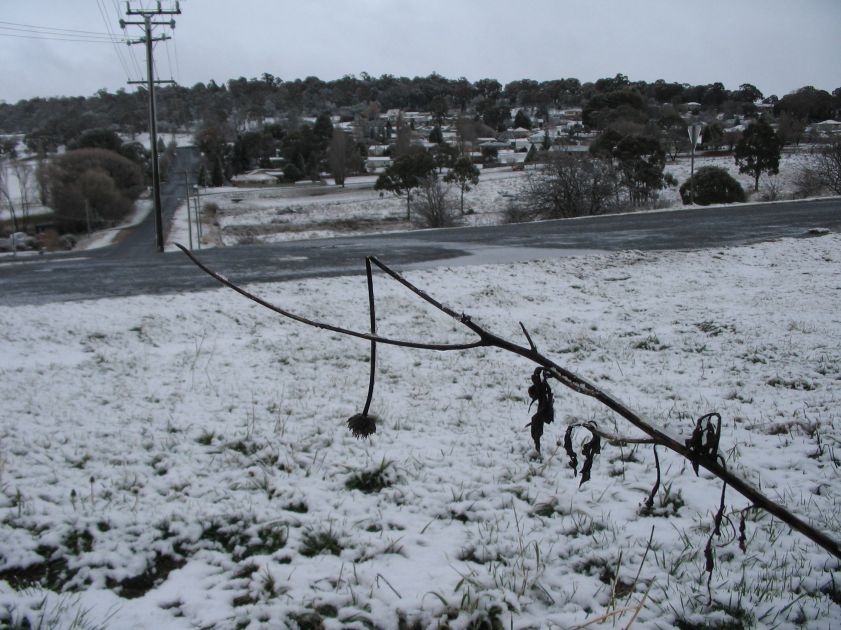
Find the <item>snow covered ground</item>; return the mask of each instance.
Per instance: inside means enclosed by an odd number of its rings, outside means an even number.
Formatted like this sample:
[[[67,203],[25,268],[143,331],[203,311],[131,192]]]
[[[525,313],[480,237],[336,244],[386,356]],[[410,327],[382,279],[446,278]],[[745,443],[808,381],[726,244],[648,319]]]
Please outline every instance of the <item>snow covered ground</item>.
[[[344,421],[362,409],[368,378],[368,343],[302,327],[223,289],[185,295],[140,297],[1,309],[0,420],[0,626],[73,627],[145,628],[324,627],[328,628],[469,627],[475,621],[497,619],[504,628],[639,627],[841,627],[841,563],[767,515],[748,512],[745,553],[738,546],[738,512],[747,502],[731,491],[708,598],[704,553],[721,485],[660,448],[663,480],[651,514],[640,509],[655,480],[652,448],[604,445],[594,464],[592,480],[580,487],[561,446],[565,424],[591,420],[613,433],[634,434],[627,425],[592,400],[554,386],[558,419],[544,434],[543,457],[535,455],[526,427],[530,415],[526,390],[533,365],[493,350],[446,353],[379,347],[373,410],[383,419],[371,440],[353,439]],[[841,236],[831,235],[715,251],[644,253],[630,251],[517,264],[413,271],[407,277],[432,295],[503,336],[522,342],[521,320],[543,352],[611,391],[654,422],[688,438],[699,415],[716,410],[724,417],[722,449],[729,467],[835,538],[841,537],[839,468],[841,361]],[[251,286],[261,297],[308,316],[364,330],[368,327],[365,279],[361,276]],[[378,274],[376,282],[380,334],[429,341],[471,340],[469,333]]]
[[[367,189],[340,189],[333,186],[307,186],[252,189],[231,187],[206,189],[202,203],[214,203],[219,211],[212,217],[205,217],[203,247],[260,242],[269,243],[297,239],[408,230],[413,226],[406,219],[406,198],[397,198],[389,193],[382,194],[372,189],[372,177],[348,179],[353,184],[369,184]],[[518,197],[520,189],[526,184],[527,172],[516,172],[503,168],[483,171],[478,184],[465,194],[465,209],[467,213],[462,219],[464,225],[495,225],[503,222],[510,202]],[[732,156],[696,157],[695,168],[712,165],[726,168],[742,185],[749,196],[758,201],[791,198],[795,188],[795,179],[799,169],[810,158],[807,153],[782,155],[779,175],[761,177],[759,193],[753,194],[753,179],[739,173]],[[173,251],[175,242],[188,243],[186,205],[182,205],[176,213],[167,247]],[[655,208],[684,208],[677,186],[661,190]],[[665,171],[673,175],[680,185],[690,177],[690,158],[683,157],[667,165]],[[451,192],[453,203],[458,204],[459,190],[453,185]]]

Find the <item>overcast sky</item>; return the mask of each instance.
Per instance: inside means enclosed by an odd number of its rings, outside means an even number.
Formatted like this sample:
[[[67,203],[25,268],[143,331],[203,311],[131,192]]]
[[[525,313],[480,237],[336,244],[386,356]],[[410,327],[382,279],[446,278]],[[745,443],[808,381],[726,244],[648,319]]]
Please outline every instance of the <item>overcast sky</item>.
[[[830,91],[841,86],[841,0],[241,0],[182,0],[173,41],[155,46],[159,78],[173,78],[183,85],[270,73],[285,80],[315,76],[328,81],[346,74],[424,76],[436,72],[448,78],[496,78],[502,83],[521,78],[541,80],[574,76],[584,82],[623,73],[633,80],[664,80],[700,84],[722,81],[729,90],[749,81],[767,95],[783,95],[807,84]],[[90,36],[69,30],[104,33],[110,28],[122,36],[118,21],[126,8],[123,0],[0,0],[0,100],[11,102],[36,96],[90,95],[102,88],[113,91],[145,76],[143,47],[29,38],[59,35],[70,37]],[[141,28],[128,26],[129,36],[139,37]],[[154,3],[133,1],[134,8]],[[164,9],[175,5],[164,0]],[[40,27],[38,35],[28,27]],[[156,34],[170,31],[159,27]]]

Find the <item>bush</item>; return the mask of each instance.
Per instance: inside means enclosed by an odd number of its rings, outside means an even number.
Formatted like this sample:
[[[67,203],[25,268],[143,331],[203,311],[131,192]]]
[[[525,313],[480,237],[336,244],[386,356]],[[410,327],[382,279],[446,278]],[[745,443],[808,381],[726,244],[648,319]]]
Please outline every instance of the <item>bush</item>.
[[[289,182],[293,183],[298,181],[304,178],[303,172],[294,164],[289,163],[284,169],[284,178]]]
[[[84,229],[88,220],[93,228],[115,224],[132,211],[134,202],[144,189],[144,180],[141,168],[134,162],[112,151],[96,148],[87,148],[67,152],[53,160],[48,173],[50,203],[56,212],[63,229],[71,231]]]
[[[743,188],[724,168],[712,166],[706,166],[698,169],[692,178],[688,179],[680,188],[681,198],[684,204],[691,204],[691,190],[690,185],[694,187],[695,204],[706,205],[718,203],[727,203],[744,202],[746,198]]]
[[[421,179],[415,196],[411,203],[411,207],[417,224],[423,227],[434,228],[448,227],[456,224],[456,214],[455,205],[450,197],[450,188],[442,183],[433,173]]]
[[[529,174],[528,181],[523,199],[533,218],[553,219],[601,214],[616,207],[618,194],[619,176],[611,161],[595,157],[558,154],[551,154],[545,157],[544,168]]]

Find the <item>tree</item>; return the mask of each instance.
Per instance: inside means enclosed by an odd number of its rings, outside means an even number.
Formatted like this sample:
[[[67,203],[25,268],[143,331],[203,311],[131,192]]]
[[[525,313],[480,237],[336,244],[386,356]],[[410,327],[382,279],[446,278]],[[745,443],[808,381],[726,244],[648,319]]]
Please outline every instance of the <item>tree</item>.
[[[430,151],[439,173],[445,168],[452,168],[452,167],[459,156],[459,150],[455,147],[446,143],[441,143],[431,148]]]
[[[5,162],[6,153],[4,151],[0,151],[0,195],[7,205],[12,222],[13,228],[13,232],[17,232],[18,230],[17,216],[14,201],[10,193],[8,183],[7,170]]]
[[[422,179],[435,169],[435,163],[431,155],[419,147],[398,158],[378,178],[375,184],[375,190],[383,190],[391,192],[399,197],[405,194],[407,199],[407,220],[411,220],[411,191],[420,185]]]
[[[455,182],[458,186],[460,190],[460,214],[464,215],[464,193],[470,191],[471,187],[477,185],[479,180],[480,172],[469,157],[463,156],[456,160],[451,169],[444,179],[448,182]]]
[[[562,218],[600,214],[612,208],[616,201],[619,182],[619,177],[611,160],[573,154],[552,153],[544,155],[544,168],[529,173],[524,199],[525,213],[524,218]]]
[[[415,214],[415,221],[423,227],[436,228],[446,227],[454,225],[455,219],[453,208],[449,193],[449,187],[444,185],[432,171],[419,180],[418,191],[412,204]]]
[[[790,144],[799,145],[805,129],[805,125],[802,121],[795,118],[787,112],[782,112],[778,118],[777,134],[783,145]]]
[[[513,124],[515,128],[523,128],[531,130],[532,128],[532,122],[530,118],[525,113],[521,108],[515,116]]]
[[[110,129],[93,129],[85,131],[79,136],[68,144],[67,149],[71,150],[85,148],[99,148],[109,150],[115,152],[120,152],[123,142],[119,135],[114,131]]]
[[[397,134],[394,149],[394,156],[398,158],[408,154],[411,146],[412,132],[411,127],[403,121],[402,113],[399,113],[397,121]]]
[[[447,115],[448,109],[446,98],[442,95],[439,94],[432,98],[429,104],[429,111],[434,117],[438,126],[442,124],[445,116]]]
[[[833,97],[826,91],[817,89],[812,86],[805,86],[796,91],[786,95],[779,100],[774,109],[776,116],[785,111],[795,118],[809,122],[819,122],[830,118],[833,113]]]
[[[440,127],[437,123],[433,128],[429,135],[429,142],[439,144],[443,142],[443,135]]]
[[[665,165],[665,155],[657,139],[644,136],[630,136],[622,139],[617,145],[613,153],[623,177],[623,182],[627,189],[632,205],[637,206],[644,204],[663,186],[663,173]]]
[[[33,191],[33,183],[32,179],[33,171],[32,165],[23,160],[12,160],[12,168],[18,181],[19,196],[22,215],[22,221],[24,229],[28,229],[29,223],[30,196]]]
[[[330,145],[328,149],[327,158],[328,165],[336,184],[344,187],[350,160],[349,153],[353,151],[353,144],[349,141],[348,134],[340,128],[334,128]]]
[[[91,227],[111,225],[131,212],[134,202],[145,187],[143,175],[139,166],[121,155],[104,149],[80,149],[68,152],[55,158],[49,168],[51,203],[63,226],[69,230],[80,230],[90,222]]]
[[[674,161],[681,150],[684,150],[689,147],[689,141],[687,133],[687,122],[675,111],[672,108],[658,119],[657,124],[661,145],[669,159]]]
[[[758,191],[759,176],[764,172],[776,175],[779,171],[779,162],[781,153],[782,143],[773,129],[763,118],[747,127],[742,138],[736,145],[734,153],[735,161],[739,168],[740,173],[748,174],[754,177],[754,191]]]
[[[830,190],[837,195],[841,195],[841,140],[836,140],[831,144],[824,147],[817,152],[814,168],[822,185]]]
[[[745,194],[741,185],[724,168],[712,166],[705,166],[699,168],[692,177],[682,184],[679,190],[683,204],[691,203],[692,192],[694,188],[695,203],[702,205],[707,205],[719,203],[745,202]]]
[[[622,176],[622,182],[627,190],[632,205],[637,206],[642,205],[658,190],[663,187],[663,173],[665,166],[665,153],[656,138],[637,135],[624,135],[614,129],[607,129],[598,136],[590,146],[590,153],[603,159],[613,160]]]
[[[210,185],[215,186],[220,186],[224,183],[226,162],[229,158],[228,145],[228,131],[223,125],[213,122],[205,122],[195,135],[194,141],[208,163],[210,175]]]

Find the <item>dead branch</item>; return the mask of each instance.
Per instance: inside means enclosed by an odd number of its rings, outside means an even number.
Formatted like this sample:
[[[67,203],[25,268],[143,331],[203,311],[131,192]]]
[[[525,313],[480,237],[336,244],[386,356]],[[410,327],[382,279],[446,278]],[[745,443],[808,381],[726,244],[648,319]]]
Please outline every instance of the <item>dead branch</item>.
[[[462,344],[431,344],[380,337],[373,333],[363,333],[308,319],[271,304],[243,289],[198,261],[185,247],[177,246],[203,271],[221,283],[260,305],[291,319],[310,326],[383,344],[411,348],[444,351],[465,350],[480,347],[494,347],[522,357],[543,368],[545,372],[573,391],[593,398],[612,410],[650,438],[654,444],[667,448],[689,461],[696,468],[703,468],[749,500],[753,506],[765,510],[836,557],[841,560],[841,544],[807,523],[780,504],[767,497],[752,485],[728,470],[716,455],[720,429],[706,434],[707,442],[699,444],[695,437],[684,442],[652,424],[617,398],[578,375],[564,368],[539,352],[526,332],[530,347],[519,346],[486,330],[464,313],[459,314],[433,298],[373,256],[366,258],[389,276],[428,303],[457,321],[478,336],[478,341]],[[710,419],[719,414],[708,414],[697,421]]]

